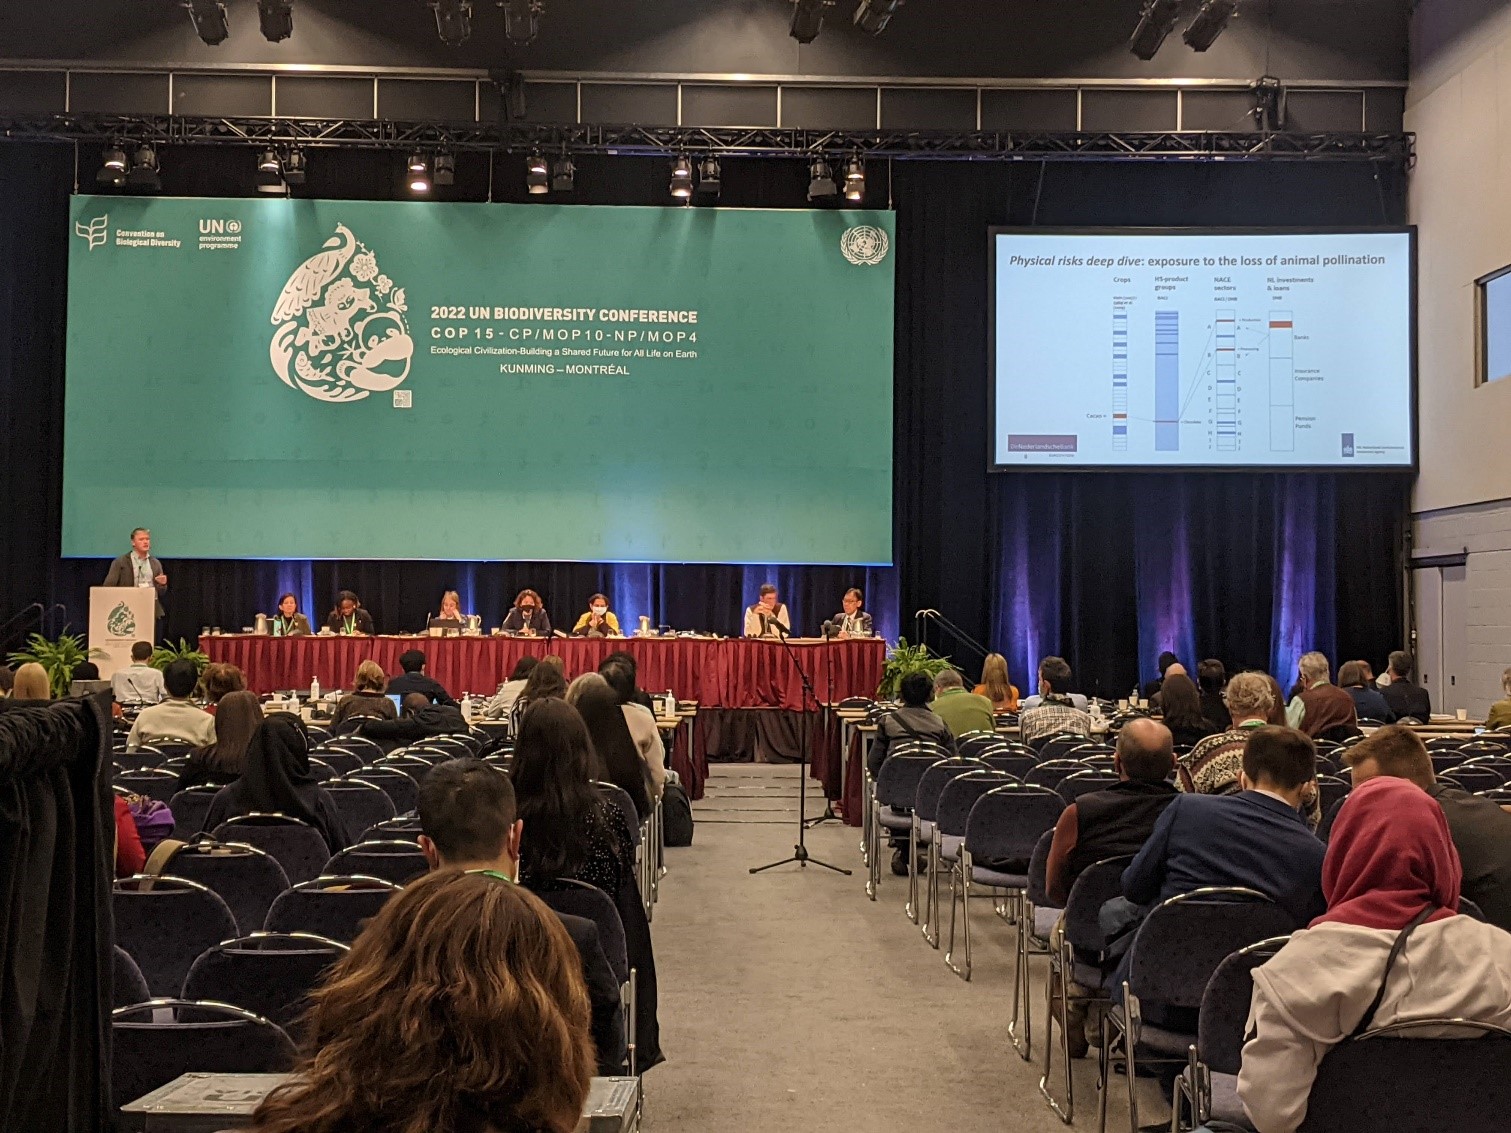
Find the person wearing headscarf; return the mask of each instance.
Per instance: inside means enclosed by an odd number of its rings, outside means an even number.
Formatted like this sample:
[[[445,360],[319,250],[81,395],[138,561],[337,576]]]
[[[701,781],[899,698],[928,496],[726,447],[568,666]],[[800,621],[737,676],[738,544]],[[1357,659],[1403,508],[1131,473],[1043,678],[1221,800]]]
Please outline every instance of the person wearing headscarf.
[[[203,829],[210,831],[229,818],[255,813],[274,813],[301,820],[320,832],[332,854],[347,847],[350,840],[343,821],[333,801],[310,772],[308,735],[302,722],[290,713],[269,714],[255,732],[245,754],[241,776],[235,783],[221,789],[212,801]]]
[[[225,694],[220,701],[216,719],[216,737],[212,744],[191,750],[187,763],[179,772],[178,790],[205,784],[226,785],[236,780],[241,774],[246,751],[264,718],[257,694],[242,689]]]
[[[1328,910],[1294,935],[1276,956],[1255,971],[1253,995],[1237,1090],[1251,1120],[1260,1133],[1292,1133],[1303,1123],[1318,1065],[1332,1047],[1355,1034],[1411,1019],[1452,1018],[1511,1026],[1511,934],[1457,912],[1462,870],[1442,812],[1436,802],[1412,782],[1384,776],[1367,781],[1350,794],[1332,829],[1321,880]],[[1479,1031],[1448,1027],[1413,1031],[1415,1037],[1477,1038]],[[1390,955],[1404,932],[1406,941],[1392,964]]]

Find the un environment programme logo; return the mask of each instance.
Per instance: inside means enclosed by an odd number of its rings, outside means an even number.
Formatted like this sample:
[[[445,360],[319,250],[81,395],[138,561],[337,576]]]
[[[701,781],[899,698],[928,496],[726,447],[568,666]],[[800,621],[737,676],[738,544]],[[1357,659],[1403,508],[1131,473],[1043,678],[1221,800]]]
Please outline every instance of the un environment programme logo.
[[[110,612],[107,619],[107,630],[114,637],[130,637],[135,636],[137,627],[134,616],[124,601],[116,605]]]
[[[889,239],[885,231],[879,227],[868,225],[857,225],[846,229],[841,237],[840,245],[842,253],[851,264],[875,266],[883,262],[889,252]]]
[[[338,224],[334,235],[289,277],[269,320],[276,328],[270,343],[270,361],[282,382],[324,402],[341,403],[362,400],[371,394],[395,390],[409,375],[414,349],[406,319],[406,292],[381,272],[375,254],[345,226]]]
[[[75,233],[78,237],[85,239],[91,252],[107,243],[109,218],[107,214],[86,222],[82,221],[76,222]]]

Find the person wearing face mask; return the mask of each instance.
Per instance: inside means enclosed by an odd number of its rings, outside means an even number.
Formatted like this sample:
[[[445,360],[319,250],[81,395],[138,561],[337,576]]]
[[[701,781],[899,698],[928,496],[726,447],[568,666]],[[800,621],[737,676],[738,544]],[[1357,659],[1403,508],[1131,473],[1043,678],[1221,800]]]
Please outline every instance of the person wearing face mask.
[[[623,636],[617,616],[609,609],[606,596],[600,592],[590,597],[588,610],[577,619],[572,631],[573,635],[589,637]]]
[[[518,594],[513,607],[503,622],[502,632],[516,636],[533,637],[549,637],[552,633],[551,625],[539,594],[531,589],[525,589]]]

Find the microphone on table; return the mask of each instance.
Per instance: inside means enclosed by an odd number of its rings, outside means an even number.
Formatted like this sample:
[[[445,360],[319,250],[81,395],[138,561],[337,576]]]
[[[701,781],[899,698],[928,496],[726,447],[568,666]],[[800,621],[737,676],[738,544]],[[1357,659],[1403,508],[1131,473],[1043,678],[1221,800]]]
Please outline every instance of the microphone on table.
[[[831,639],[838,630],[834,621],[832,619],[823,621],[821,628],[822,634],[825,640]]]

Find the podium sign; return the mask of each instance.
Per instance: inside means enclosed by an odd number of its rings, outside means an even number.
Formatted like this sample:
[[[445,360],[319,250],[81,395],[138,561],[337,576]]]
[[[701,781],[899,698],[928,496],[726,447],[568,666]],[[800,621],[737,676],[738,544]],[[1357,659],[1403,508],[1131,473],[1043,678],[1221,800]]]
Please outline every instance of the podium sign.
[[[132,646],[139,641],[154,641],[156,594],[155,587],[91,587],[90,592],[90,607],[88,641],[90,648],[103,651],[96,661],[102,679],[109,679],[114,672],[130,666]]]

